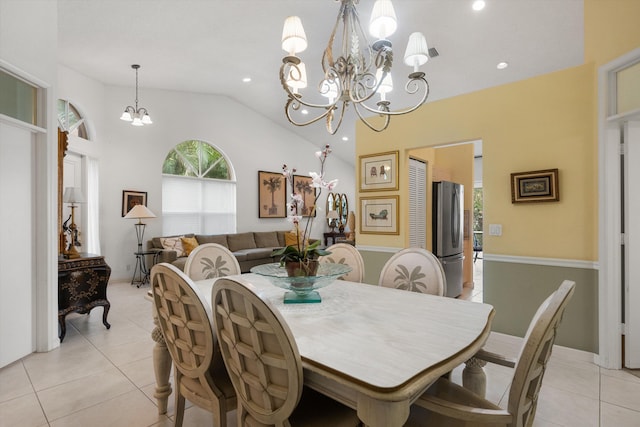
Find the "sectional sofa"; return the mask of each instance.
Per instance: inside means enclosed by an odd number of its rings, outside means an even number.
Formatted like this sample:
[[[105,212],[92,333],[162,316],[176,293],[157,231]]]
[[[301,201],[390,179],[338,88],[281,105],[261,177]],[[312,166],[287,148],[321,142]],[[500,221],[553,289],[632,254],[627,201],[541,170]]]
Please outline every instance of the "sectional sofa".
[[[170,263],[183,270],[186,262],[190,246],[195,240],[198,244],[217,243],[229,249],[237,259],[243,273],[248,272],[253,266],[268,263],[277,262],[278,259],[270,256],[274,249],[284,247],[287,241],[285,237],[291,231],[285,230],[283,231],[248,232],[241,233],[214,235],[200,235],[188,234],[176,236],[155,237],[147,241],[147,247],[149,251],[159,251],[157,262],[165,262]]]

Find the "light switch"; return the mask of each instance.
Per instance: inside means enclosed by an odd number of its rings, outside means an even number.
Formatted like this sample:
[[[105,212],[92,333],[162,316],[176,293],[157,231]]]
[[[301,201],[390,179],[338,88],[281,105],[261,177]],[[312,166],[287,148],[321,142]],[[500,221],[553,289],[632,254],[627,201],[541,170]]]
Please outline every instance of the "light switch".
[[[489,227],[489,235],[492,236],[501,236],[502,234],[502,225],[500,224],[490,224]]]

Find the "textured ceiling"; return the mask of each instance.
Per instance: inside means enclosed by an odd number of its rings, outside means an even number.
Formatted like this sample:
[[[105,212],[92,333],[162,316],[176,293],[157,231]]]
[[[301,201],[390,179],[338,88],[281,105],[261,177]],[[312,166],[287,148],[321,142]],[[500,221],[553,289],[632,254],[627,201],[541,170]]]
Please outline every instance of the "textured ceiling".
[[[290,15],[301,16],[310,46],[300,55],[307,65],[311,87],[316,84],[312,73],[317,70],[339,7],[335,0],[59,0],[59,63],[108,85],[133,86],[135,79],[130,64],[141,64],[140,77],[141,101],[145,87],[226,95],[246,105],[319,146],[330,143],[338,156],[353,164],[355,131],[352,110],[334,137],[325,132],[323,121],[306,127],[294,127],[286,121],[283,111],[286,98],[278,79],[279,68],[285,52],[279,47],[284,18]],[[410,101],[398,95],[409,70],[401,61],[409,34],[414,31],[423,31],[430,47],[436,47],[440,54],[422,67],[430,84],[429,102],[578,65],[583,62],[583,2],[579,0],[486,0],[486,8],[478,13],[471,9],[472,0],[393,0],[399,29],[390,39],[395,43],[394,91],[389,97],[392,109],[406,107]],[[367,25],[374,0],[361,0],[358,9],[362,23]],[[496,63],[506,60],[510,65],[506,70],[496,70]],[[241,81],[246,75],[253,79],[249,85]],[[345,135],[351,139],[347,142],[340,140]]]

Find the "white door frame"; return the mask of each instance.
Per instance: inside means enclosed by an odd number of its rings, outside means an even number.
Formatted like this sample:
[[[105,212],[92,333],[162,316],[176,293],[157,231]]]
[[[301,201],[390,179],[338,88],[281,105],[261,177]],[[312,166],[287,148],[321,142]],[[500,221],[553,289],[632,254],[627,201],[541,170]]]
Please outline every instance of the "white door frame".
[[[621,273],[622,257],[620,252],[621,240],[620,142],[621,134],[620,123],[640,113],[636,111],[623,115],[615,114],[616,97],[615,88],[615,72],[638,61],[640,54],[640,47],[600,67],[598,77],[598,105],[599,211],[598,243],[599,247],[599,354],[596,359],[596,364],[609,369],[618,369],[622,367],[621,329],[622,301]]]

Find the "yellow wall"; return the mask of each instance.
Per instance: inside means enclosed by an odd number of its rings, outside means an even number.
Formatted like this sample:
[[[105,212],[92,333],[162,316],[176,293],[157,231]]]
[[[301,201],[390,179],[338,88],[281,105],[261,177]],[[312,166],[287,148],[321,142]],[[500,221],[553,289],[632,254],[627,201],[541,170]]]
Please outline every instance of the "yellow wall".
[[[592,62],[599,66],[609,62],[618,57],[640,46],[640,1],[636,0],[584,0],[584,7],[585,37],[584,39],[585,59],[586,64]]]
[[[375,133],[357,124],[356,153],[360,155],[399,149],[403,154],[406,150],[481,139],[483,143],[484,224],[503,224],[502,237],[484,236],[484,251],[494,254],[589,260],[597,259],[596,224],[597,178],[593,172],[596,151],[592,128],[584,125],[591,121],[594,98],[592,82],[595,78],[592,66],[581,66],[506,85],[426,104],[414,113],[394,118],[389,128],[384,133]],[[558,168],[560,173],[560,203],[511,204],[510,174],[514,172]],[[358,236],[358,244],[397,247],[402,245],[407,228],[401,224],[401,236]],[[406,194],[407,179],[399,179],[400,194]],[[406,169],[406,157],[400,155],[400,170]],[[400,218],[404,218],[407,212],[402,212]]]

